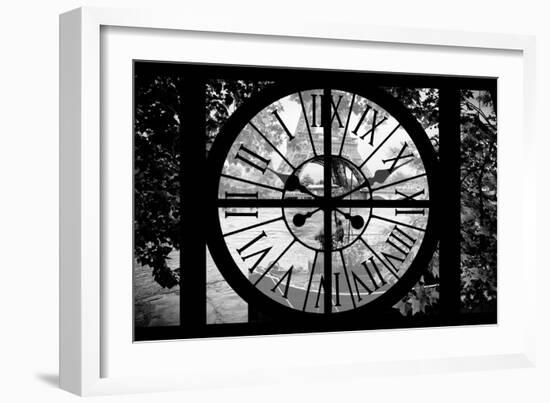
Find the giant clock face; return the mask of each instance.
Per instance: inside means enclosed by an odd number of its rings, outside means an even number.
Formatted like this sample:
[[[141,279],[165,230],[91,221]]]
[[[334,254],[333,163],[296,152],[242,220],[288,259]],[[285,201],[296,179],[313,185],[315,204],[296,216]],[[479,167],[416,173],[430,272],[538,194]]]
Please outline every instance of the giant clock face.
[[[210,252],[228,283],[247,301],[274,315],[303,318],[346,317],[378,312],[393,305],[413,287],[432,258],[437,239],[433,229],[437,211],[437,158],[427,135],[415,119],[395,100],[379,89],[340,85],[313,84],[298,86],[274,86],[245,102],[234,113],[218,135],[209,155],[208,203],[211,207],[208,232]]]

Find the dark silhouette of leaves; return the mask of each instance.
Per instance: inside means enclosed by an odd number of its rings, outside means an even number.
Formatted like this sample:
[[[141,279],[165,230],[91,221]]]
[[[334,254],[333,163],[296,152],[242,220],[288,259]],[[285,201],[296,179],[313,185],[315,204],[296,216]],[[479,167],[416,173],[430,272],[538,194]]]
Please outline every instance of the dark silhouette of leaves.
[[[180,250],[179,239],[179,180],[180,164],[179,145],[180,137],[185,130],[185,123],[181,120],[183,104],[184,92],[182,88],[183,78],[180,74],[167,72],[157,73],[140,71],[135,77],[134,198],[134,238],[135,258],[140,265],[152,267],[152,274],[156,282],[163,287],[171,288],[179,284],[180,269],[168,267],[169,255],[175,250]],[[264,82],[257,83],[240,80],[231,81],[211,80],[206,84],[206,109],[207,149],[233,111],[247,99],[271,83]]]

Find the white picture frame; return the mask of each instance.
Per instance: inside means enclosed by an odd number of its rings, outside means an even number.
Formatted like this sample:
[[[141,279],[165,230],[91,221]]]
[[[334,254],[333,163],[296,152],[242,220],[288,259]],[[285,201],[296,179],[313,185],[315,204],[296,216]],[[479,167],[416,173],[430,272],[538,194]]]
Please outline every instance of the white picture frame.
[[[535,187],[535,177],[516,177],[507,158],[507,134],[512,126],[521,132],[521,159],[527,161],[535,151],[535,41],[530,36],[382,27],[311,20],[289,21],[283,24],[268,20],[202,18],[147,10],[117,10],[98,8],[82,8],[60,15],[60,368],[60,384],[63,389],[82,395],[140,392],[215,386],[286,382],[296,378],[324,379],[327,367],[338,368],[338,378],[413,372],[428,372],[533,366],[535,358],[535,292],[524,291],[522,306],[525,310],[521,320],[502,318],[503,305],[499,302],[499,325],[478,330],[455,328],[427,331],[381,331],[365,333],[265,337],[247,338],[246,347],[240,338],[195,341],[134,344],[126,337],[123,341],[112,339],[108,329],[117,322],[124,323],[122,309],[114,310],[105,281],[111,277],[102,270],[107,264],[104,223],[110,172],[108,162],[111,143],[101,135],[110,129],[102,119],[103,94],[110,90],[102,79],[106,43],[101,34],[112,28],[171,34],[171,40],[178,40],[177,33],[212,34],[253,38],[255,42],[270,41],[289,41],[307,46],[314,41],[329,41],[331,46],[374,44],[379,47],[401,46],[415,52],[470,51],[481,55],[492,52],[512,52],[521,65],[521,75],[511,73],[508,81],[521,99],[521,116],[513,119],[499,119],[499,202],[521,209],[519,223],[505,227],[520,233],[522,241],[516,244],[514,261],[520,262],[523,276],[536,277],[535,242],[529,242],[528,235],[536,233],[535,209],[529,209],[528,192],[506,193],[507,183],[520,179],[523,190]],[[307,350],[310,344],[344,341],[353,348],[367,338],[383,337],[397,341],[407,337],[444,341],[432,354],[369,358],[359,355],[349,362],[336,360],[316,363]],[[134,355],[150,360],[165,353],[168,345],[187,357],[158,374],[130,371]],[[502,344],[490,351],[467,346],[460,352],[444,345],[456,338],[501,338]],[[499,203],[499,297],[506,301],[506,275],[506,239],[501,243],[501,208]],[[258,348],[272,350],[270,366],[255,361],[253,354],[242,355],[245,350]],[[213,372],[211,365],[201,365],[200,354],[206,350],[220,361]],[[296,350],[298,359],[282,362],[277,353],[282,348]],[[224,62],[223,56],[209,60],[198,52],[193,61]],[[127,367],[119,366],[113,371],[107,363],[115,360],[131,362]],[[242,376],[252,369],[257,374],[253,380]],[[502,102],[499,82],[499,109],[508,107]],[[477,74],[464,68],[463,74]],[[131,330],[121,326],[125,336]],[[159,57],[150,50],[150,58]]]

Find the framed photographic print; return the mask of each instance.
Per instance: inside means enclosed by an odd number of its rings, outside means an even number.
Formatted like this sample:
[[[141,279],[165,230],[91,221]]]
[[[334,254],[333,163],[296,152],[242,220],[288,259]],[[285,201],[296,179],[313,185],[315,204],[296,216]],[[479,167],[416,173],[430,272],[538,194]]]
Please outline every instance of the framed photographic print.
[[[529,159],[529,126],[534,121],[527,94],[533,90],[531,37],[439,32],[436,40],[430,31],[387,30],[335,24],[330,31],[316,21],[286,26],[209,20],[180,20],[168,15],[81,8],[61,17],[61,385],[78,394],[144,391],[292,379],[296,374],[329,381],[335,377],[321,368],[337,368],[338,374],[398,373],[412,366],[440,370],[530,365],[532,346],[529,340],[531,296],[527,290],[520,302],[509,297],[516,284],[536,269],[527,238],[535,217],[523,207],[525,194],[517,191],[518,183],[528,185],[516,167],[518,159]],[[243,378],[251,370],[261,374],[253,380]]]

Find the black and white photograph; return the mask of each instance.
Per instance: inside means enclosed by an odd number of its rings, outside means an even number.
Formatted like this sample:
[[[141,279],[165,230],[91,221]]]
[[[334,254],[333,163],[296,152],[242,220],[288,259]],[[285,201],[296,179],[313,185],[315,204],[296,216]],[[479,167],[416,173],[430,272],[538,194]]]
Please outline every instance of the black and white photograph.
[[[134,212],[133,313],[135,341],[379,329],[491,324],[497,323],[497,155],[496,79],[346,71],[334,71],[140,61],[133,61],[134,132],[133,149]]]
[[[550,221],[549,150],[550,27],[546,3],[464,0],[454,3],[431,0],[356,1],[280,0],[273,4],[251,0],[182,1],[178,0],[26,0],[3,3],[2,14],[2,185],[2,263],[1,402],[70,403],[90,398],[94,402],[338,403],[343,402],[550,403],[550,317],[546,302],[550,275],[547,255]]]

